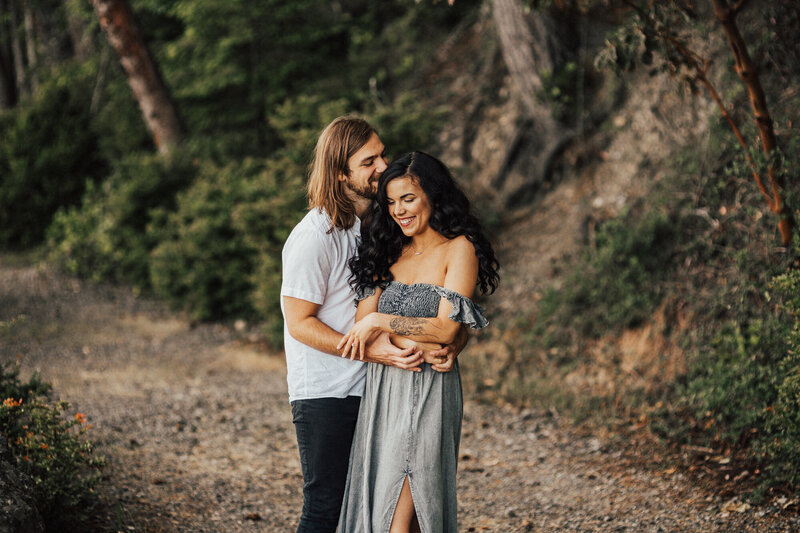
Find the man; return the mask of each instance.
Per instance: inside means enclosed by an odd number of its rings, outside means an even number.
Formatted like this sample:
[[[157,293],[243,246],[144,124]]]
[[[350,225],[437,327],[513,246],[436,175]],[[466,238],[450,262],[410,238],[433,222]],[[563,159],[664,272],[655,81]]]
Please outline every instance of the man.
[[[360,234],[360,216],[365,214],[377,189],[378,179],[387,166],[383,144],[372,126],[359,118],[339,117],[326,127],[316,145],[308,184],[309,212],[290,234],[282,253],[283,277],[281,292],[289,397],[297,436],[304,482],[303,486],[304,502],[298,532],[335,532],[345,486],[350,450],[366,375],[366,364],[341,357],[336,345],[353,324],[355,316],[354,294],[348,282],[349,274],[348,261],[357,252],[357,240]],[[384,333],[367,346],[366,361],[417,371],[423,362],[422,354],[413,348],[402,350],[392,344]],[[433,354],[429,361],[446,371],[467,340],[464,333],[454,343]]]

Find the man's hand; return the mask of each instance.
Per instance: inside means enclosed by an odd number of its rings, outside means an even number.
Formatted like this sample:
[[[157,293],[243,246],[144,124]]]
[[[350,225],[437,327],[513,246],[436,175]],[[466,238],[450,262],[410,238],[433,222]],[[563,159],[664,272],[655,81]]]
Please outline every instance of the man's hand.
[[[443,346],[441,349],[428,352],[426,356],[425,361],[431,364],[432,369],[439,372],[448,372],[452,370],[456,358],[465,346],[469,338],[465,327],[462,327],[457,334],[453,343]]]
[[[420,365],[424,362],[421,351],[416,348],[416,346],[411,346],[404,349],[399,348],[391,342],[389,334],[384,332],[375,337],[366,347],[366,354],[365,361],[377,363],[417,372],[421,371]]]
[[[426,354],[425,361],[431,364],[432,369],[439,372],[448,372],[452,370],[458,352],[454,344],[448,344],[438,350],[431,351]]]

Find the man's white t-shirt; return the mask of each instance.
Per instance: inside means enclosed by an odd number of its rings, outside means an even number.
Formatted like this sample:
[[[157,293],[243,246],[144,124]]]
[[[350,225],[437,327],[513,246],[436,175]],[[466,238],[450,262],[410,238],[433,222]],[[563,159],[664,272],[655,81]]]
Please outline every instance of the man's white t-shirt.
[[[348,231],[337,228],[328,233],[332,221],[325,211],[314,208],[293,229],[283,248],[282,262],[281,308],[284,315],[284,342],[287,364],[287,377],[290,401],[328,397],[340,398],[363,395],[366,371],[366,365],[359,361],[353,361],[319,351],[296,340],[289,333],[286,323],[283,296],[298,298],[320,305],[317,318],[337,332],[345,333],[353,326],[355,318],[354,293],[348,282],[349,273],[348,260],[356,254],[360,228],[359,219]]]

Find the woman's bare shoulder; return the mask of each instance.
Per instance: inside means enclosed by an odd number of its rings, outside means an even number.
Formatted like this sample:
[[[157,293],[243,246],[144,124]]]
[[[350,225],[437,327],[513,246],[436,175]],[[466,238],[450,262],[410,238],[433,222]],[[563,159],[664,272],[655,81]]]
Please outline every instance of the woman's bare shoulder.
[[[455,265],[462,267],[469,265],[473,265],[477,267],[478,261],[473,243],[468,240],[465,236],[461,235],[450,240],[446,249],[448,267]]]
[[[449,240],[448,245],[448,254],[468,254],[475,255],[475,248],[472,242],[464,235],[461,235]]]

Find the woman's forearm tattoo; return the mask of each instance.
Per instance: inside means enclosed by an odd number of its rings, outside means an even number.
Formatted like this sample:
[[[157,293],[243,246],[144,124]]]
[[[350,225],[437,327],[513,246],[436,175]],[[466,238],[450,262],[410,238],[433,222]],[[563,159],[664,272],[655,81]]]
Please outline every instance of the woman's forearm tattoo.
[[[395,334],[403,336],[413,335],[422,333],[425,320],[421,318],[411,317],[395,317],[390,320],[390,327]]]

